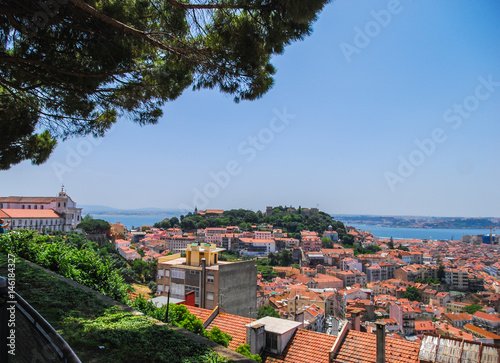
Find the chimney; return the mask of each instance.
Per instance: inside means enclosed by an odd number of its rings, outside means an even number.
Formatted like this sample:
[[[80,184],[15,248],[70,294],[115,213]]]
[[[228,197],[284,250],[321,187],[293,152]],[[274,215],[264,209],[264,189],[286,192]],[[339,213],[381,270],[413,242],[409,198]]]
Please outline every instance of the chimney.
[[[201,264],[202,269],[200,279],[201,279],[200,288],[200,308],[205,308],[206,291],[206,259],[202,257]]]
[[[360,331],[361,321],[361,315],[360,317],[361,310],[357,309],[356,309],[352,311],[351,310],[352,328],[352,329],[356,331]]]
[[[253,325],[246,325],[246,334],[247,342],[250,346],[250,352],[252,355],[257,354],[261,354],[265,348],[266,342],[265,325],[258,323]]]
[[[376,333],[377,339],[377,358],[376,362],[379,363],[384,363],[386,362],[385,357],[385,327],[386,323],[384,322],[378,321],[375,323],[377,327]]]

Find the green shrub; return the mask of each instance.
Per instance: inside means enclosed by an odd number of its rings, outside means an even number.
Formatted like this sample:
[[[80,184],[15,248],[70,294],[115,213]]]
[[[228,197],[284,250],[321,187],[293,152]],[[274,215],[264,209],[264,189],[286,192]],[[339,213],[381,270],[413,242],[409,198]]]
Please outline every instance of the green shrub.
[[[170,304],[169,307],[168,323],[179,326],[196,334],[202,335],[206,338],[226,347],[228,347],[229,343],[232,339],[232,336],[222,331],[217,326],[208,331],[204,329],[202,321],[189,311],[185,305],[180,305]],[[144,314],[164,322],[166,318],[167,306],[166,304],[160,308],[158,308],[149,300],[144,299],[141,295],[132,301],[128,301],[130,306]]]
[[[67,243],[73,240],[61,235],[52,236],[46,235],[41,235],[34,231],[16,231],[0,236],[0,252],[11,253],[44,267],[122,302],[126,301],[128,288],[118,270],[114,268],[114,263],[108,258],[102,259],[97,252],[85,243],[80,244],[80,248],[74,247],[75,243]]]
[[[221,331],[218,327],[214,327],[209,331],[205,331],[205,337],[227,348],[228,347],[231,340],[232,340],[232,336],[225,332]]]
[[[258,354],[252,355],[250,350],[250,346],[249,344],[246,344],[239,346],[235,351],[238,353],[243,355],[258,362],[262,362],[262,359]]]

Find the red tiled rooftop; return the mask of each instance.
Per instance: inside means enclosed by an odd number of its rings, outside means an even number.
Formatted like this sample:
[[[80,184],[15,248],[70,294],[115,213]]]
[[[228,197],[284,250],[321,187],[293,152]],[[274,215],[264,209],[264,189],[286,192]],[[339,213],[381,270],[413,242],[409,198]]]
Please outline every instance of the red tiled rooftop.
[[[446,318],[447,318],[452,321],[465,321],[472,320],[472,316],[471,314],[463,313],[447,313],[442,315]]]
[[[185,305],[190,313],[194,315],[204,323],[210,315],[211,314],[211,310],[201,308],[192,306]]]
[[[500,336],[498,335],[478,327],[471,324],[467,324],[464,326],[464,330],[472,332],[484,337],[487,338],[493,339],[500,340]]]
[[[474,317],[480,318],[486,320],[498,322],[500,322],[500,318],[498,316],[491,314],[486,313],[479,311],[477,311],[474,315]]]
[[[429,331],[432,330],[436,330],[436,328],[431,321],[416,321],[414,322],[415,326],[415,330],[420,331],[425,330]]]
[[[21,219],[24,218],[41,218],[45,219],[50,218],[61,218],[61,216],[51,209],[0,209],[0,217],[5,218]]]
[[[347,334],[338,354],[336,358],[337,361],[348,363],[376,363],[376,335],[367,333],[350,330]],[[403,340],[386,337],[386,363],[418,363],[419,344]]]
[[[336,340],[335,336],[319,333],[302,329],[298,329],[283,352],[280,356],[267,356],[264,362],[269,363],[329,363],[329,354]]]
[[[210,330],[214,327],[218,327],[222,331],[227,333],[233,337],[228,347],[229,349],[234,350],[240,346],[246,343],[246,330],[245,325],[251,322],[255,321],[255,319],[243,317],[235,315],[224,313],[219,313],[215,319],[208,325],[207,330]]]

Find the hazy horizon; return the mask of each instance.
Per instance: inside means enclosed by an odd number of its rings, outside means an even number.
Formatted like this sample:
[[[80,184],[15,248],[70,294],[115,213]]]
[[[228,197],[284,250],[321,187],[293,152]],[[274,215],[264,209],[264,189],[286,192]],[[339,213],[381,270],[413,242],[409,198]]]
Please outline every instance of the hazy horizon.
[[[320,211],[327,213],[333,216],[360,216],[383,217],[406,217],[427,218],[431,217],[442,218],[489,218],[496,219],[500,217],[492,216],[460,216],[452,215],[448,216],[420,215],[392,215],[378,214],[348,213],[350,214],[342,213],[333,213],[320,209]],[[131,212],[138,211],[147,212],[149,211],[154,213],[169,212],[175,211],[188,213],[193,211],[184,210],[176,208],[164,208],[152,207],[130,208],[123,209],[110,206],[98,205],[77,205],[78,208],[86,208],[90,210],[93,208],[110,208],[109,212]],[[257,209],[253,209],[242,207],[237,208],[233,208],[225,209],[224,210],[236,209],[240,209],[251,210],[255,212],[259,211],[264,212],[266,208]],[[298,206],[287,205],[285,206],[298,208]],[[221,209],[219,208],[208,208],[211,209]],[[102,213],[106,212],[104,209]],[[277,205],[272,207],[278,207]]]

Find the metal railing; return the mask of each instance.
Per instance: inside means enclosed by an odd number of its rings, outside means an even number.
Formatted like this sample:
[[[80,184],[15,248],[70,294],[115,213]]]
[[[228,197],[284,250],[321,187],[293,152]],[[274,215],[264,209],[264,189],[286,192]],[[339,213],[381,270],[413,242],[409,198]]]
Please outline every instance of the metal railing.
[[[36,310],[17,293],[13,291],[9,291],[7,287],[7,279],[0,276],[0,328],[2,345],[0,343],[0,362],[49,362],[82,363],[72,349],[67,343],[57,332]],[[15,307],[15,313],[12,312]]]

